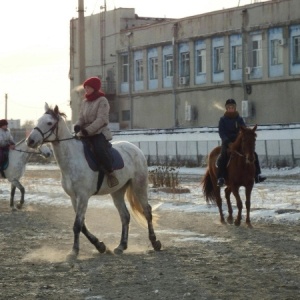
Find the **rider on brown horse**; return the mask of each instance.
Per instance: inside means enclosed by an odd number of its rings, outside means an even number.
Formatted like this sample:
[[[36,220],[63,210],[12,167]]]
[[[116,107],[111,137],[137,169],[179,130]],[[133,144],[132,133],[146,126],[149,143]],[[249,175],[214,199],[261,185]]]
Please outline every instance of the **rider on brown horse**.
[[[227,155],[227,151],[229,144],[235,141],[239,132],[241,126],[246,126],[243,119],[236,110],[236,103],[234,99],[228,99],[225,105],[226,111],[219,121],[219,135],[222,141],[221,150],[220,156],[217,161],[218,171],[218,179],[217,184],[219,187],[223,186],[225,182],[224,178],[226,174],[226,167],[228,159]],[[265,176],[260,175],[261,171],[258,158],[255,152],[255,165],[256,169],[255,180],[256,183],[262,182],[266,180]]]

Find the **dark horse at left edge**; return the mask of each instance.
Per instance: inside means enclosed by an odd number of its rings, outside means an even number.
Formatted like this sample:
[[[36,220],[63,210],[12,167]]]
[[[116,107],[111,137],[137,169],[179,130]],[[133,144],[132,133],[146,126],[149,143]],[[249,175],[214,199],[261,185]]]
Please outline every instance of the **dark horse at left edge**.
[[[245,203],[247,212],[246,213],[246,223],[248,227],[252,227],[250,219],[251,195],[254,183],[255,173],[255,150],[256,134],[257,124],[252,129],[247,127],[241,127],[236,141],[229,146],[228,153],[229,160],[227,166],[227,175],[225,179],[225,196],[228,208],[228,213],[227,222],[231,224],[233,223],[238,226],[241,224],[243,204],[239,192],[240,187],[245,187],[245,191],[246,199]],[[210,152],[208,159],[208,167],[206,173],[201,181],[202,189],[205,198],[208,203],[212,203],[218,205],[221,223],[226,224],[222,208],[222,200],[220,192],[220,187],[217,186],[217,171],[216,162],[220,153],[221,147],[216,147]],[[238,212],[236,219],[233,222],[233,211],[230,199],[231,192],[235,196]]]

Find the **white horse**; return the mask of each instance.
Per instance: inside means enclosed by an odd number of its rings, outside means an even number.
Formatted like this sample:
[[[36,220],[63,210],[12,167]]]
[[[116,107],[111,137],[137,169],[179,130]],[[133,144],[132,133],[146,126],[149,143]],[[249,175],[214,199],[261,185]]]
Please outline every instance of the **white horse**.
[[[14,150],[9,150],[9,158],[8,167],[3,171],[4,177],[0,174],[0,178],[4,178],[8,180],[11,184],[10,202],[10,206],[12,210],[16,210],[16,208],[21,209],[24,203],[25,189],[19,180],[24,175],[25,171],[26,164],[33,153],[34,154],[38,154],[46,158],[50,157],[52,155],[52,151],[47,145],[43,145],[39,147],[38,151],[33,151],[29,148],[24,139],[17,143]],[[14,197],[16,188],[20,189],[21,197],[20,201],[15,208]]]
[[[61,170],[62,176],[62,186],[66,193],[70,196],[75,214],[75,219],[73,228],[74,236],[74,241],[72,250],[68,257],[69,259],[76,258],[79,253],[79,236],[81,231],[100,253],[106,252],[106,245],[89,232],[85,223],[85,215],[87,210],[89,198],[96,193],[100,195],[110,194],[119,213],[121,220],[122,228],[121,239],[118,247],[114,249],[115,254],[120,254],[127,249],[128,243],[128,236],[130,216],[126,206],[124,197],[125,193],[133,212],[147,221],[149,239],[155,251],[161,250],[161,243],[156,238],[153,227],[152,220],[152,211],[151,207],[148,203],[148,172],[147,163],[144,155],[140,149],[127,141],[113,143],[113,147],[118,150],[124,161],[124,168],[115,171],[119,184],[111,188],[107,184],[105,179],[97,193],[98,172],[91,170],[85,158],[83,143],[72,135],[64,120],[65,114],[60,112],[58,106],[52,109],[45,103],[45,112],[38,121],[37,125],[32,131],[26,140],[29,147],[35,148],[46,142],[51,142],[56,160]]]

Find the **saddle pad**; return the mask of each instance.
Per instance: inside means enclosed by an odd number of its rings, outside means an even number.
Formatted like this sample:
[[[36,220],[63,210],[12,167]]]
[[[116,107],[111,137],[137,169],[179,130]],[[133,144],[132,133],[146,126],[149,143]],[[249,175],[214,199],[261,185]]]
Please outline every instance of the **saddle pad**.
[[[95,156],[90,147],[88,142],[84,140],[82,140],[82,141],[84,148],[84,152],[85,156],[90,168],[94,171],[99,171],[98,175],[97,188],[97,189],[94,194],[97,194],[102,184],[105,174],[105,170],[102,168],[100,168],[100,171],[96,162]],[[119,152],[111,146],[109,149],[109,152],[110,150],[113,161],[113,165],[112,163],[113,170],[122,169],[124,166],[124,162]]]
[[[99,170],[98,166],[96,162],[95,156],[90,147],[89,146],[88,142],[87,142],[83,140],[84,150],[85,156],[90,168],[94,171],[102,171],[104,170]],[[124,163],[123,159],[120,154],[116,149],[111,146],[109,149],[110,152],[112,157],[113,162],[112,166],[114,171],[115,170],[121,169],[124,167]]]

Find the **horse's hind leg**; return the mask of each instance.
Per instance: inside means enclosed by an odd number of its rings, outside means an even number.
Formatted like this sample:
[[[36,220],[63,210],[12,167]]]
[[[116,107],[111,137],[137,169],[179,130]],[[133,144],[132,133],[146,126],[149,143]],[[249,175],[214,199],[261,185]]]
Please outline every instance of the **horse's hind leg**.
[[[154,231],[152,219],[152,208],[148,203],[147,205],[144,209],[144,214],[147,220],[148,224],[148,230],[149,240],[150,240],[153,247],[155,251],[159,251],[161,248],[161,244],[159,240],[156,240],[156,236]]]
[[[232,190],[228,187],[226,187],[225,190],[225,197],[227,202],[228,212],[227,222],[230,224],[233,224],[233,211],[230,199],[231,191]]]
[[[147,179],[146,178],[146,182],[132,182],[127,191],[127,197],[132,199],[130,201],[133,209],[138,210],[139,206],[141,208],[139,212],[144,215],[146,219],[148,227],[148,236],[151,243],[155,251],[159,251],[161,248],[161,242],[158,240],[156,240],[156,236],[154,231],[153,224],[152,209],[148,202],[148,195],[147,191],[148,187]]]
[[[126,186],[110,195],[113,197],[114,204],[118,211],[120,216],[122,227],[121,237],[119,245],[114,249],[114,253],[117,254],[122,254],[124,250],[126,250],[128,246],[128,235],[129,231],[130,215],[126,206],[124,197],[126,189]]]

